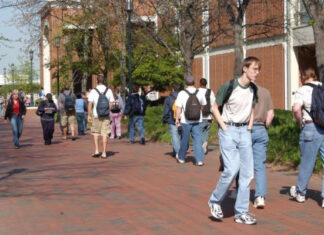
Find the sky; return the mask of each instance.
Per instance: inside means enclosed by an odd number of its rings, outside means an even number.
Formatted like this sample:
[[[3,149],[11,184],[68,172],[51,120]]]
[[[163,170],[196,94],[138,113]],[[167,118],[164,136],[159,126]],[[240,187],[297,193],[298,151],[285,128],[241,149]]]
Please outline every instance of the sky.
[[[11,8],[0,9],[0,35],[1,35],[11,40],[10,42],[6,42],[5,45],[0,44],[0,74],[3,74],[3,68],[7,68],[7,74],[10,69],[9,65],[13,63],[18,66],[21,63],[18,59],[19,56],[24,57],[29,61],[29,54],[27,54],[23,51],[28,45],[24,43],[24,39],[28,39],[28,32],[21,32],[22,30],[17,28],[14,24],[16,23],[12,19],[13,13],[13,9]],[[33,68],[39,71],[39,59],[38,52],[34,52]],[[32,48],[38,51],[37,48]]]

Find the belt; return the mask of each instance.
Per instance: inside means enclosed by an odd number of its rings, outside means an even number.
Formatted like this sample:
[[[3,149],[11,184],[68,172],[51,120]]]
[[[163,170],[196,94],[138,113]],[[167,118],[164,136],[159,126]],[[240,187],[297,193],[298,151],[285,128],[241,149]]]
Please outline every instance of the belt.
[[[249,124],[247,123],[237,123],[229,122],[225,122],[226,125],[231,125],[232,126],[239,127],[244,126]]]
[[[307,120],[306,119],[305,124],[309,124],[314,122],[311,120]]]
[[[261,122],[256,122],[252,124],[255,126],[265,126],[265,123]]]

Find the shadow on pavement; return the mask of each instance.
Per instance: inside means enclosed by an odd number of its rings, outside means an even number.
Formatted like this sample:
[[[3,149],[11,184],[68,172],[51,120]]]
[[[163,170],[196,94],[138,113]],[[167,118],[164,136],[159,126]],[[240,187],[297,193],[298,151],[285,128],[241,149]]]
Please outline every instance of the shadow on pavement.
[[[16,174],[22,173],[23,172],[27,170],[28,169],[22,168],[17,168],[19,169],[14,169],[8,172],[7,171],[7,175],[0,178],[0,180],[4,180]]]

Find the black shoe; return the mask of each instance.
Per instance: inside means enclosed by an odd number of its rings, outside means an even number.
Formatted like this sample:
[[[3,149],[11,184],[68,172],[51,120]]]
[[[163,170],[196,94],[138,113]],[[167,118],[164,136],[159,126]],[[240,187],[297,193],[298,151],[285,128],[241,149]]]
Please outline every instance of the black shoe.
[[[18,149],[20,148],[19,145],[15,145],[15,148]]]
[[[135,141],[130,141],[131,144],[135,144]]]
[[[140,143],[143,145],[145,145],[145,139],[143,138],[142,137]]]
[[[102,153],[100,152],[98,153],[96,153],[92,155],[93,158],[97,158],[101,157]]]
[[[71,140],[74,141],[76,140],[76,137],[72,137]]]

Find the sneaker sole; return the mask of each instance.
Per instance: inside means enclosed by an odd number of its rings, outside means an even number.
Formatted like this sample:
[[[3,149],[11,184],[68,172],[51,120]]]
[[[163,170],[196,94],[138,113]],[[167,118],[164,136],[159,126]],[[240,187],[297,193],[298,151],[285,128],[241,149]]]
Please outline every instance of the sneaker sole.
[[[248,223],[247,223],[243,221],[240,219],[235,219],[233,220],[237,223],[249,225],[256,225],[257,223],[258,222]]]

